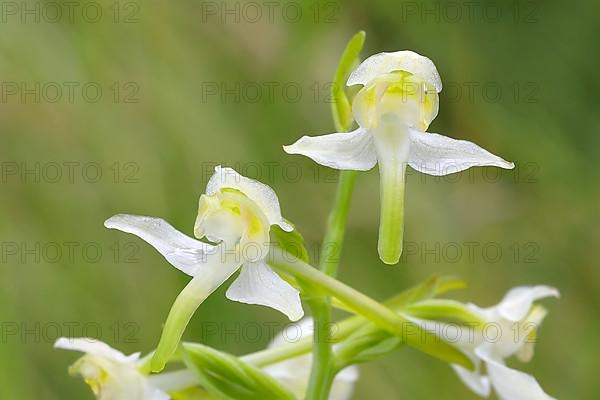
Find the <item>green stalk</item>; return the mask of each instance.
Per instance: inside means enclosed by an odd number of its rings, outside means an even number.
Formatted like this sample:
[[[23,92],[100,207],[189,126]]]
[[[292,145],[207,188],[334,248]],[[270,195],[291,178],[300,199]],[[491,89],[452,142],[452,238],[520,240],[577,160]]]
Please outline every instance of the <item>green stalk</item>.
[[[313,337],[307,337],[296,342],[276,347],[266,349],[239,357],[240,360],[247,363],[255,366],[261,368],[310,353],[313,341]],[[191,371],[187,369],[180,369],[174,371],[148,375],[147,379],[149,379],[152,385],[166,392],[170,392],[182,390],[198,385],[198,380],[195,374]],[[364,318],[355,316],[336,323],[337,329],[334,340],[338,342],[345,339],[367,322]],[[153,353],[150,353],[140,369],[143,374],[150,374],[149,360]],[[182,361],[172,356],[171,361]]]
[[[168,315],[156,350],[150,362],[152,372],[161,372],[166,364],[176,351],[185,330],[195,312],[205,299],[230,277],[239,267],[239,254],[226,252],[224,247],[219,247],[219,251],[208,256],[202,273],[195,276],[178,295]]]
[[[331,334],[331,300],[329,296],[312,297],[308,303],[313,313],[314,331],[313,361],[306,396],[307,400],[327,400],[335,374],[332,345],[324,338],[329,338]],[[342,171],[339,176],[339,181],[334,206],[330,214],[321,250],[320,261],[320,270],[330,276],[336,276],[339,264],[339,256],[341,252],[351,197],[357,175],[356,171]],[[352,115],[350,103],[344,89],[346,80],[358,58],[359,53],[364,43],[365,34],[362,30],[352,38],[346,47],[334,76],[332,112],[335,125],[338,132],[349,132],[352,122]],[[338,257],[330,257],[331,252],[327,252],[332,245]]]
[[[434,334],[421,329],[417,324],[409,321],[386,306],[333,278],[323,273],[298,259],[290,263],[279,251],[273,251],[269,259],[269,265],[279,271],[293,276],[309,285],[319,288],[339,300],[355,313],[373,322],[381,328],[396,336],[401,337],[406,343],[423,352],[434,356],[444,361],[463,366],[468,369],[473,369],[472,363],[460,350],[441,340]]]

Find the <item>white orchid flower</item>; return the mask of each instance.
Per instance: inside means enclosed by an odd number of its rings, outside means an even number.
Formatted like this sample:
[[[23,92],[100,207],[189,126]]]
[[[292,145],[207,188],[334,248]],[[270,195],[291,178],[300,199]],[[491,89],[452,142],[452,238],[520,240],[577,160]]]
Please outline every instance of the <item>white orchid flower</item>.
[[[149,378],[139,371],[140,363],[139,352],[128,356],[97,340],[86,338],[71,339],[67,338],[59,338],[54,346],[58,348],[83,352],[85,355],[75,362],[69,369],[70,374],[80,374],[91,388],[98,400],[169,400],[170,396],[158,388],[153,386]]]
[[[155,248],[175,267],[193,278],[177,298],[168,316],[152,366],[154,371],[162,370],[166,361],[175,349],[193,313],[203,301],[242,266],[240,273],[225,294],[230,300],[267,306],[282,312],[292,321],[299,320],[303,315],[299,291],[286,282],[264,262],[269,249],[269,232],[271,225],[278,225],[285,231],[292,231],[293,227],[282,218],[278,199],[275,193],[269,186],[242,176],[232,169],[217,166],[207,185],[206,192],[200,197],[198,214],[194,228],[195,237],[211,240],[215,245],[196,240],[178,231],[162,219],[130,215],[115,215],[105,222],[106,227],[137,235]]]
[[[306,354],[264,367],[263,370],[276,379],[289,390],[299,399],[304,398],[305,396],[312,364],[312,354]],[[336,376],[332,384],[330,393],[329,400],[351,400],[354,390],[354,385],[359,376],[358,366],[349,366],[340,371]],[[285,329],[276,336],[268,347],[271,348],[277,348],[297,341],[305,337],[309,337],[313,335],[313,320],[310,318],[306,318],[298,323]]]
[[[349,76],[347,86],[364,85],[353,100],[352,113],[359,126],[357,130],[347,133],[337,133],[314,137],[304,136],[292,145],[283,147],[287,153],[305,155],[322,165],[341,170],[369,170],[378,164],[380,173],[380,195],[381,209],[378,250],[380,257],[385,263],[394,264],[398,262],[402,251],[404,187],[405,169],[407,164],[419,172],[437,176],[458,172],[474,166],[494,166],[509,169],[514,168],[514,164],[494,155],[469,141],[457,140],[438,134],[425,132],[437,114],[439,101],[438,94],[442,89],[442,83],[435,66],[430,59],[411,51],[399,51],[391,53],[379,53],[364,60]]]
[[[544,392],[534,377],[506,366],[504,360],[514,355],[523,362],[529,361],[533,356],[533,348],[539,327],[546,314],[546,310],[541,306],[533,303],[547,297],[559,297],[558,290],[546,285],[514,287],[507,293],[498,305],[487,308],[481,308],[473,304],[466,305],[485,322],[484,326],[474,327],[480,329],[462,329],[456,326],[437,322],[412,319],[415,323],[421,323],[425,329],[435,332],[442,337],[446,337],[463,351],[474,362],[475,370],[471,371],[457,365],[451,365],[460,378],[473,392],[483,397],[489,397],[492,387],[502,400],[548,400],[553,398]],[[484,365],[487,373],[482,373]]]

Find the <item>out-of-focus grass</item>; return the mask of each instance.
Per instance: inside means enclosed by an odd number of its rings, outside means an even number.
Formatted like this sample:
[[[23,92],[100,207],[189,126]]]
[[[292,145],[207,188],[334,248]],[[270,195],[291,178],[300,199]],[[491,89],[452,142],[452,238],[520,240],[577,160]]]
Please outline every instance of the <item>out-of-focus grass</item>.
[[[74,22],[24,22],[9,16],[0,26],[0,74],[3,83],[33,84],[79,82],[73,103],[64,96],[55,103],[16,95],[3,98],[0,109],[0,161],[34,168],[77,161],[73,182],[68,181],[66,166],[58,183],[32,177],[4,176],[1,185],[0,242],[29,247],[80,242],[72,261],[64,252],[56,263],[21,252],[14,256],[3,250],[0,268],[0,315],[3,322],[0,346],[0,397],[8,399],[38,399],[91,398],[87,387],[67,376],[66,367],[77,355],[51,349],[56,331],[69,336],[68,323],[75,323],[72,334],[96,336],[127,352],[152,350],[169,307],[187,279],[141,241],[101,227],[104,219],[118,211],[163,217],[190,235],[198,199],[213,165],[223,162],[272,185],[278,191],[285,216],[296,223],[313,250],[318,243],[335,188],[325,168],[316,169],[307,158],[285,155],[280,148],[304,134],[319,134],[333,131],[325,89],[346,40],[359,28],[368,32],[365,54],[409,48],[433,58],[446,85],[438,117],[429,130],[474,141],[516,163],[519,174],[504,171],[498,179],[480,169],[457,180],[410,175],[406,203],[406,240],[421,250],[394,268],[386,267],[377,259],[378,172],[361,173],[353,202],[346,245],[342,255],[341,279],[380,299],[436,272],[460,275],[471,284],[457,297],[483,305],[494,304],[511,285],[544,283],[560,287],[562,299],[548,301],[549,315],[541,331],[534,362],[518,367],[534,373],[544,388],[555,397],[585,398],[599,390],[594,359],[600,348],[593,334],[600,329],[597,261],[598,171],[592,164],[598,157],[597,66],[598,5],[589,1],[570,8],[557,1],[540,3],[534,23],[515,23],[509,2],[497,3],[506,14],[496,23],[488,23],[478,13],[472,23],[465,15],[456,23],[406,15],[403,3],[382,0],[371,2],[346,1],[333,9],[338,23],[314,23],[309,2],[299,4],[305,13],[298,23],[287,22],[277,13],[272,24],[265,17],[257,23],[202,19],[202,2],[139,2],[138,24],[112,23],[107,4],[101,3],[106,18],[95,24],[76,17]],[[405,350],[363,367],[356,398],[473,398],[447,366],[410,350]],[[285,322],[281,316],[270,310],[225,301],[222,289],[201,307],[185,337],[200,340],[204,324]],[[232,88],[237,81],[243,88],[256,83],[264,90],[260,101],[250,102],[251,92],[237,101],[229,94],[223,102],[218,94],[203,98],[207,82]],[[204,334],[207,343],[238,354],[262,348],[268,339],[265,335],[252,344],[239,337]],[[94,81],[104,90],[99,102],[84,101],[80,88]],[[97,162],[103,174],[97,183],[89,183],[82,177],[82,165]],[[103,253],[96,263],[81,253],[85,243],[96,243]],[[126,81],[138,86],[137,103],[124,103]],[[303,93],[294,103],[281,89],[292,82]],[[137,244],[136,263],[123,262],[129,243]],[[489,101],[495,95],[482,89],[491,83],[503,91],[498,101]],[[482,251],[485,245],[503,250],[498,261]],[[120,84],[119,102],[113,102],[113,82]],[[265,82],[278,83],[270,101]],[[466,243],[480,243],[470,260]],[[477,83],[472,100],[468,98],[468,82]],[[136,183],[124,183],[125,174],[134,171]],[[439,258],[425,251],[440,244]],[[115,263],[113,246],[116,242],[121,250]],[[464,252],[457,259],[452,250],[457,246]],[[114,163],[121,174],[114,179]],[[9,334],[16,323],[19,333]]]

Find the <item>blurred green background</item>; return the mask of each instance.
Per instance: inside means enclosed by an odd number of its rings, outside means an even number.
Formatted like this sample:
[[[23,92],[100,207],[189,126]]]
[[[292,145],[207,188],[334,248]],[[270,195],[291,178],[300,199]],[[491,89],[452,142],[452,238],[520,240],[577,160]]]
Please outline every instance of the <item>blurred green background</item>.
[[[120,212],[159,216],[191,235],[199,196],[214,165],[223,163],[273,186],[279,195],[285,217],[295,222],[313,251],[318,247],[335,189],[335,174],[303,157],[286,155],[280,148],[302,135],[334,132],[327,89],[344,44],[358,29],[367,31],[364,55],[410,48],[433,59],[444,81],[439,116],[428,130],[472,141],[517,164],[516,171],[477,170],[439,179],[411,172],[407,186],[405,239],[410,249],[399,266],[385,266],[377,258],[378,171],[360,174],[352,204],[339,278],[380,300],[437,272],[462,276],[470,286],[454,296],[484,306],[496,303],[510,286],[545,283],[559,288],[563,297],[545,303],[550,312],[542,329],[533,362],[510,364],[534,374],[548,393],[559,398],[587,398],[600,391],[597,373],[600,274],[598,267],[598,169],[592,165],[599,155],[598,76],[599,2],[474,2],[472,10],[463,3],[386,1],[309,2],[275,3],[271,15],[265,3],[179,1],[76,3],[70,16],[66,5],[54,2],[3,3],[0,27],[0,159],[2,167],[0,222],[1,259],[0,270],[0,399],[85,399],[93,397],[82,381],[68,377],[67,367],[78,355],[51,349],[55,336],[95,336],[128,353],[153,349],[173,299],[188,280],[149,246],[133,237],[102,228],[103,219]],[[407,348],[362,367],[355,398],[475,399],[447,365]],[[198,341],[207,322],[235,330],[235,324],[286,322],[273,310],[226,301],[222,288],[199,309],[185,336]],[[268,334],[256,339],[204,334],[207,343],[238,355],[260,349],[268,342]]]

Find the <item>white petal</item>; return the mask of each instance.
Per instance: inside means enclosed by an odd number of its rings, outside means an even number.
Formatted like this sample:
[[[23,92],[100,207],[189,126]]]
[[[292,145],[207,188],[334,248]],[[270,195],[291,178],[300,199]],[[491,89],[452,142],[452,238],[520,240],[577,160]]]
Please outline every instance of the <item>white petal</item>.
[[[314,334],[313,321],[312,317],[306,317],[292,324],[288,324],[285,329],[279,332],[273,338],[268,347],[269,349],[287,345],[288,344],[305,338],[310,337]]]
[[[300,299],[299,292],[263,263],[251,263],[243,266],[239,275],[226,292],[226,296],[231,300],[237,301],[249,304],[257,304],[273,308],[285,314],[290,320],[295,321],[299,320],[304,314]]]
[[[103,342],[95,339],[87,338],[69,338],[61,337],[55,342],[54,347],[62,349],[78,351],[111,360],[116,362],[123,363],[136,362],[139,358],[139,353],[137,353],[127,356]]]
[[[437,92],[442,91],[442,83],[438,72],[434,64],[430,59],[412,51],[398,51],[390,53],[382,52],[369,57],[362,62],[350,75],[347,82],[348,86],[359,84],[365,85],[370,81],[381,75],[395,71],[406,71],[434,85]]]
[[[191,276],[194,276],[206,259],[206,255],[214,252],[215,246],[210,245],[194,239],[178,231],[168,223],[162,219],[142,216],[120,214],[107,219],[104,224],[108,228],[118,230],[136,235],[150,244],[166,258],[168,262],[183,272]]]
[[[350,400],[354,392],[354,388],[355,384],[359,377],[359,370],[356,365],[352,365],[343,369],[338,373],[334,379],[330,393],[329,400]]]
[[[493,154],[471,142],[463,140],[456,140],[439,134],[423,132],[411,129],[410,136],[411,141],[409,159],[409,165],[417,171],[431,175],[438,176],[459,172],[474,166],[494,166],[507,169],[514,169],[514,164],[503,159]]]
[[[504,365],[500,362],[488,356],[482,352],[476,353],[485,361],[488,375],[492,385],[499,398],[505,400],[551,400],[554,398],[545,393],[534,377],[530,375],[510,368]]]
[[[510,290],[496,307],[499,314],[504,318],[510,321],[521,321],[526,317],[535,301],[547,297],[559,297],[559,291],[552,287],[541,285],[536,286],[529,286],[517,287]]]
[[[312,363],[312,358],[310,353],[267,366],[263,370],[281,383],[299,398],[304,398]],[[294,343],[303,338],[310,337],[313,333],[313,318],[307,317],[296,323],[290,325],[285,329],[278,333],[269,346],[270,349]],[[354,385],[359,376],[359,369],[355,366],[351,366],[344,369],[337,374],[333,382],[329,398],[329,400],[351,400],[354,389]]]
[[[516,355],[520,362],[529,362],[534,356],[535,345],[538,329],[547,314],[547,310],[539,304],[535,304],[531,309],[523,324],[518,324],[521,326],[523,341],[521,346],[517,351]]]
[[[301,154],[306,156],[318,163],[331,168],[343,170],[359,170],[364,171],[372,169],[377,161],[372,136],[368,130],[363,128],[360,128],[354,131],[346,133],[337,133],[313,137],[304,136],[293,144],[288,146],[284,146],[284,150],[289,154]]]
[[[278,198],[273,189],[267,185],[241,175],[231,168],[224,168],[220,166],[215,166],[215,172],[207,184],[206,191],[206,195],[213,195],[219,190],[225,188],[230,188],[238,190],[257,203],[268,219],[271,225],[276,224],[286,231],[291,232],[294,228],[282,218],[280,206]]]
[[[145,388],[145,393],[143,399],[139,399],[142,400],[170,400],[171,396],[164,392],[158,389],[153,387],[148,384]]]
[[[489,397],[491,390],[490,382],[487,376],[482,375],[481,368],[481,362],[477,356],[471,352],[464,352],[471,359],[475,366],[475,370],[473,371],[468,370],[464,367],[452,364],[451,366],[466,386],[470,388],[473,392],[482,397]]]
[[[149,375],[146,379],[149,384],[153,387],[161,390],[164,392],[171,392],[193,387],[198,385],[198,380],[196,374],[191,370],[185,369]]]

